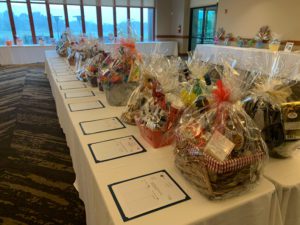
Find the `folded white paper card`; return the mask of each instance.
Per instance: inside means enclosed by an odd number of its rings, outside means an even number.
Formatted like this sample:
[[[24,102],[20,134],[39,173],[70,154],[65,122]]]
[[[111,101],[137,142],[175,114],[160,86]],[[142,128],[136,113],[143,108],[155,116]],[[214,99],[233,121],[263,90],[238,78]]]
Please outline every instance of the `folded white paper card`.
[[[80,122],[80,125],[82,130],[85,135],[90,134],[99,133],[116,130],[125,128],[125,127],[121,121],[116,117],[113,117],[109,118],[101,119],[97,120]]]
[[[121,215],[124,222],[156,211],[190,199],[190,198],[182,189],[171,177],[166,171],[162,170],[157,172],[124,181],[118,182],[114,184],[109,185],[110,190],[116,203]]]
[[[56,75],[59,76],[63,76],[74,75],[74,73],[70,70],[66,70],[64,71],[56,72]]]
[[[99,101],[94,100],[96,101],[83,102],[79,103],[73,103],[69,104],[69,108],[71,112],[80,111],[95,109],[105,108],[104,107],[104,106],[101,101],[97,100]]]
[[[67,75],[65,76],[60,76],[56,78],[57,82],[64,82],[77,81],[77,80],[76,76],[72,75]]]
[[[61,90],[77,89],[86,88],[86,85],[83,83],[79,81],[75,82],[77,81],[70,83],[64,83],[60,85]]]
[[[95,96],[93,92],[91,91],[78,91],[76,92],[69,92],[65,93],[65,97],[66,99],[71,98],[75,98],[90,97]]]
[[[142,145],[136,140],[134,136],[127,136],[125,137],[117,138],[100,142],[96,143],[89,144],[89,147],[96,163],[103,162],[127,156],[136,154],[141,153],[146,151]]]

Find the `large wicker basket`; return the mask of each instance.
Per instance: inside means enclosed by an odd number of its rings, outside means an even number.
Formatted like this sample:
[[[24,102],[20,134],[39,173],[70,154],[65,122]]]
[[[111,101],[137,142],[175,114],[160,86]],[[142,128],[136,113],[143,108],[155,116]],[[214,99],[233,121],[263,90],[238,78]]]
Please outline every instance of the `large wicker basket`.
[[[199,191],[211,199],[221,199],[237,195],[249,189],[259,180],[262,166],[266,153],[259,151],[251,155],[239,157],[222,162],[217,160],[206,153],[199,154],[198,150],[185,141],[177,141],[176,150],[176,157],[175,161],[176,165],[187,179],[194,184]]]

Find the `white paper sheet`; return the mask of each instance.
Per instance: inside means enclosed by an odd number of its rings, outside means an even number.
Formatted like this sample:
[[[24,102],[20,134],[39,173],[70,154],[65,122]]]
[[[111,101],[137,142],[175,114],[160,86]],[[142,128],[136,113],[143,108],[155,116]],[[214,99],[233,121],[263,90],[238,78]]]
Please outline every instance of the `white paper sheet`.
[[[104,108],[103,104],[99,101],[88,101],[90,102],[73,103],[69,104],[69,107],[70,111],[75,112],[75,111],[79,111],[95,109],[99,109]]]
[[[77,98],[86,97],[90,97],[94,96],[94,93],[91,91],[80,91],[76,92],[66,92],[65,94],[65,98]]]
[[[59,76],[63,76],[74,75],[74,74],[71,70],[68,70],[64,71],[55,71],[56,75]]]
[[[67,75],[65,76],[60,76],[56,78],[57,82],[64,82],[77,81],[77,80],[76,76],[72,75]]]
[[[105,141],[91,144],[90,148],[93,154],[94,158],[96,162],[100,162],[118,158],[138,153],[145,152],[145,150],[137,141],[133,136],[126,136],[128,137],[123,137]]]
[[[112,192],[117,200],[116,204],[120,204],[119,205],[121,209],[121,214],[124,221],[128,220],[135,217],[146,214],[153,210],[157,210],[163,208],[172,204],[179,202],[190,199],[169,176],[165,171],[160,171],[155,173],[141,177],[133,179],[119,183],[113,184],[110,187],[111,192]]]
[[[86,85],[83,83],[79,81],[76,83],[64,83],[60,85],[61,90],[65,90],[76,89],[86,88]]]
[[[99,133],[114,130],[125,128],[125,126],[121,123],[119,119],[115,117],[111,117],[111,118],[100,119],[98,120],[81,122],[81,127],[84,133],[84,134],[88,134]]]

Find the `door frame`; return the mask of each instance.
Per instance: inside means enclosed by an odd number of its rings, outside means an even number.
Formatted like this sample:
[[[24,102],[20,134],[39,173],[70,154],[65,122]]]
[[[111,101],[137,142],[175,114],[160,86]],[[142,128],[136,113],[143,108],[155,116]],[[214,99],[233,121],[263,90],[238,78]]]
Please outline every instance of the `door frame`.
[[[218,2],[217,4],[209,5],[198,7],[196,7],[190,8],[190,16],[189,33],[189,37],[188,50],[191,51],[191,46],[192,38],[192,33],[193,15],[193,10],[198,9],[203,9],[203,19],[202,32],[201,43],[199,44],[203,44],[204,37],[204,33],[206,22],[206,20],[205,20],[207,8],[214,7],[216,7],[216,12],[215,29],[216,27],[217,20],[218,8]]]

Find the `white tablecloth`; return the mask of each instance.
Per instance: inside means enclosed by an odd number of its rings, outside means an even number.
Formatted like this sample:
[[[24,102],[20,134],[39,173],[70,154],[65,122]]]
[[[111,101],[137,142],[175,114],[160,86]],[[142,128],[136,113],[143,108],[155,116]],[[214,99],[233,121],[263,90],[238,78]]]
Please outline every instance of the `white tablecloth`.
[[[265,177],[267,178],[275,184],[282,214],[282,218],[285,225],[299,225],[300,223],[300,177],[300,151],[296,150],[291,158],[285,159],[271,159],[265,169]]]
[[[27,64],[41,62],[45,62],[45,50],[54,50],[56,46],[48,45],[41,46],[39,45],[25,45],[23,46],[14,46],[10,47],[4,46],[0,46],[0,65],[17,64]],[[168,41],[164,42],[137,42],[136,45],[138,50],[143,54],[159,53],[168,56],[178,56],[178,43],[173,41]],[[109,52],[110,52],[115,48],[117,44],[104,44],[104,49]]]
[[[10,47],[6,46],[0,46],[0,65],[17,64],[27,64],[41,62],[45,62],[45,51],[48,50],[54,50],[56,46],[50,45],[42,45],[44,46],[38,45],[26,45],[22,46],[14,46]]]
[[[178,43],[175,41],[161,41],[157,42],[137,42],[136,45],[137,49],[143,54],[149,54],[154,53],[161,54],[167,56],[178,56]],[[111,52],[113,49],[117,44],[105,44],[104,47],[106,51]]]
[[[256,188],[241,196],[222,201],[210,201],[194,189],[188,181],[184,179],[180,172],[175,168],[174,161],[173,147],[170,146],[159,149],[153,149],[140,135],[136,127],[127,125],[125,129],[88,135],[83,135],[82,131],[79,125],[80,122],[116,116],[119,117],[124,107],[113,107],[109,106],[103,93],[100,93],[97,89],[88,87],[83,89],[63,91],[60,87],[61,83],[57,81],[57,76],[53,70],[53,60],[59,60],[63,62],[64,60],[56,56],[55,52],[48,51],[46,54],[46,69],[56,104],[58,116],[62,127],[66,135],[67,142],[70,149],[73,165],[76,175],[76,187],[82,200],[84,201],[86,212],[87,224],[92,225],[98,224],[103,225],[117,225],[121,224],[136,225],[239,225],[281,225],[282,223],[277,197],[274,185],[262,177],[260,182]],[[192,199],[181,203],[155,212],[129,221],[124,223],[120,215],[112,196],[109,191],[108,186],[109,184],[161,170],[166,170]],[[147,152],[96,164],[87,144],[129,135],[134,135],[137,139],[145,148]],[[105,106],[105,108],[86,111],[71,112],[66,104],[77,102],[86,102],[93,100],[100,100]],[[81,92],[84,90],[92,91],[97,95],[92,97],[65,99],[64,92]],[[81,81],[73,81],[68,83],[77,83]]]
[[[249,48],[245,48],[229,46],[225,46],[206,44],[202,45],[198,44],[195,50],[196,57],[197,56],[204,60],[211,60],[212,63],[217,64],[222,64],[222,60],[225,60],[231,63],[234,59],[236,61],[236,65],[241,69],[248,70],[255,69],[259,69],[269,75],[275,64],[279,68],[285,71],[295,74],[300,74],[300,54],[280,51],[281,52],[273,52],[267,49]],[[278,64],[274,63],[276,58]]]

